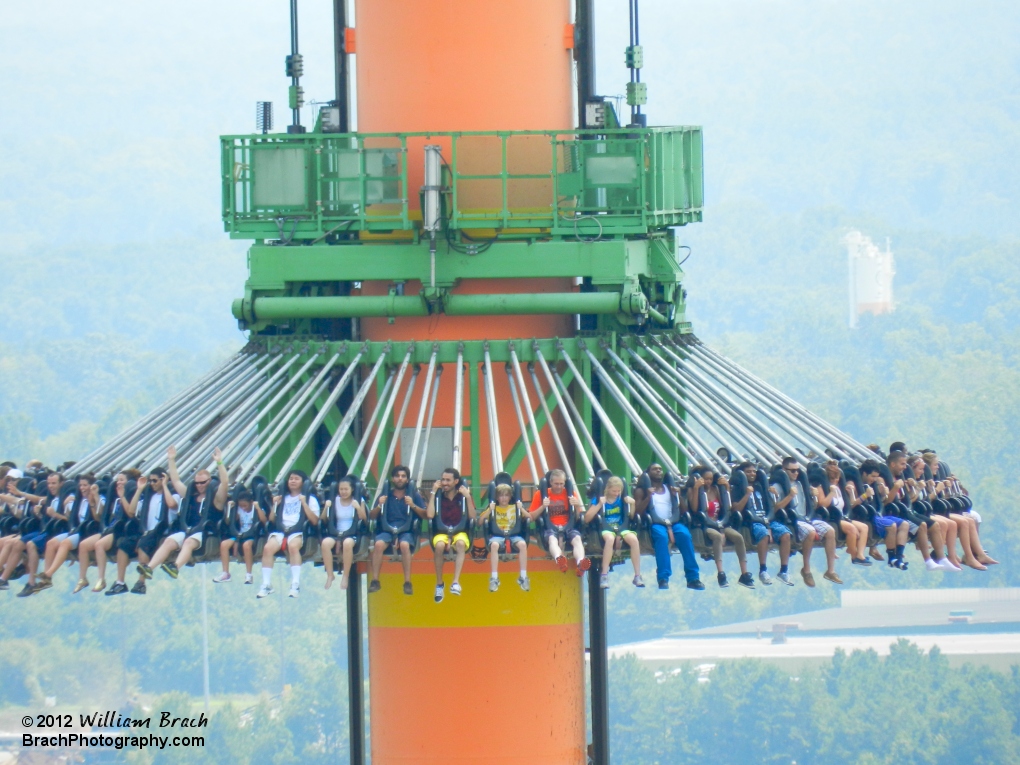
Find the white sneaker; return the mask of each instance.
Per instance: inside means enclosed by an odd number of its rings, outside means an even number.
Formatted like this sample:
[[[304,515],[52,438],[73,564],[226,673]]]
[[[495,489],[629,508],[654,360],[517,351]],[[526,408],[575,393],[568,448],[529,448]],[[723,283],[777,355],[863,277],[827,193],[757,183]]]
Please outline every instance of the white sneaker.
[[[519,585],[524,592],[530,592],[530,579],[526,576],[520,576],[517,581]]]
[[[608,574],[600,574],[599,585],[601,589],[609,589],[610,586]]]
[[[925,561],[925,566],[928,571],[932,571],[939,570],[942,568],[937,561],[930,558]]]
[[[794,586],[794,583],[788,572],[786,573],[781,573],[778,575],[778,579],[785,584],[789,586]]]
[[[253,584],[253,575],[251,574],[246,574],[244,581],[244,584],[249,585]]]
[[[215,583],[223,583],[231,581],[231,575],[227,572],[222,572],[211,580]]]
[[[299,598],[299,586],[293,586],[293,584],[288,593],[288,597],[293,598]]]
[[[263,585],[259,590],[257,594],[257,598],[261,599],[266,597],[273,593],[274,591],[271,585]]]
[[[500,581],[498,577],[491,577],[489,583],[489,592],[496,592],[499,588]]]
[[[434,599],[436,603],[442,602],[445,596],[445,585],[437,585],[435,589],[435,594]]]
[[[956,572],[961,572],[962,568],[958,567],[951,562],[948,558],[943,558],[939,563],[939,568],[947,571]]]
[[[462,588],[459,582],[455,582],[451,584],[450,591],[452,595],[458,595],[458,596],[462,594]]]
[[[762,584],[767,586],[772,584],[772,579],[770,575],[765,571],[761,571],[758,576],[759,580]]]

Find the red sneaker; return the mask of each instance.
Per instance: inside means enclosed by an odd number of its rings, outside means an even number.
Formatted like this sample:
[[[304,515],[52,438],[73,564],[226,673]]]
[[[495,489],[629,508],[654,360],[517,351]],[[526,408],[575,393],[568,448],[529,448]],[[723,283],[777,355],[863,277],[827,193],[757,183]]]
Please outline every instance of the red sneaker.
[[[566,558],[562,555],[555,559],[557,563],[561,572],[566,573],[568,569],[568,562]]]
[[[589,570],[590,566],[590,560],[587,558],[582,558],[577,564],[576,573],[578,577],[582,576],[585,571]]]

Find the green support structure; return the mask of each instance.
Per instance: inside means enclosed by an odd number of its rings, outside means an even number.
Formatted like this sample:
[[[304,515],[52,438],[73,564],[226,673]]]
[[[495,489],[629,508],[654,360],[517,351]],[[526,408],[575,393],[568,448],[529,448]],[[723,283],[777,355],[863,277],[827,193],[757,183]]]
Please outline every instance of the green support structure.
[[[309,133],[224,136],[221,140],[222,218],[230,237],[254,240],[248,255],[249,273],[243,295],[233,302],[232,313],[249,335],[251,350],[272,354],[299,354],[302,363],[317,352],[323,361],[339,353],[338,370],[350,364],[361,350],[361,366],[382,359],[387,370],[401,363],[410,344],[358,340],[360,319],[447,316],[569,315],[578,317],[579,336],[518,339],[519,362],[534,363],[537,350],[562,373],[588,432],[597,423],[590,403],[558,359],[562,349],[578,365],[585,385],[592,385],[592,366],[579,344],[580,336],[600,361],[605,359],[599,342],[615,343],[616,334],[688,333],[676,227],[701,220],[703,203],[702,138],[700,127],[616,127],[582,130],[359,134],[323,134],[319,124]],[[479,490],[482,484],[479,387],[485,340],[437,342],[437,364],[454,364],[460,351],[467,366],[469,421],[462,424],[471,463],[462,470]],[[440,230],[424,227],[408,159],[419,154],[423,143],[439,146],[444,162],[439,192]],[[478,294],[462,285],[480,279],[577,279],[577,291]],[[600,400],[632,453],[644,460],[651,453],[618,404],[603,390]],[[284,464],[326,399],[321,394],[267,463],[270,475]],[[600,449],[614,471],[629,476],[627,462],[609,438],[601,438]],[[357,444],[358,423],[338,444],[342,460],[349,464]],[[307,470],[319,459],[314,435],[293,464]],[[384,455],[395,434],[396,409],[382,426],[379,456]],[[492,364],[509,362],[506,339],[490,338]],[[410,363],[427,365],[434,344],[414,343]],[[470,191],[480,184],[499,191],[481,207]],[[513,471],[525,456],[520,438],[504,462]],[[333,435],[343,416],[339,409],[323,418],[326,431]],[[533,413],[540,428],[547,425],[543,407]],[[377,397],[385,384],[385,370],[375,383]],[[555,412],[556,398],[547,390],[547,405]],[[519,157],[530,156],[525,172]],[[579,458],[574,473],[585,474]]]

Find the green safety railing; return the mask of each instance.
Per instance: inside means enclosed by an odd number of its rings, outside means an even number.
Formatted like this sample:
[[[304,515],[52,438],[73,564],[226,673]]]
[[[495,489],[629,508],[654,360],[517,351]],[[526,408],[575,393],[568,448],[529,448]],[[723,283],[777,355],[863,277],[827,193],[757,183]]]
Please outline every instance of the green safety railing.
[[[451,230],[488,231],[496,237],[605,237],[646,234],[654,230],[701,220],[703,201],[702,133],[699,127],[659,127],[642,129],[547,131],[359,134],[276,134],[221,137],[222,214],[226,231],[236,238],[299,240],[322,239],[334,232],[405,233],[416,238],[421,227],[419,196],[422,168],[409,168],[408,157],[421,157],[424,144],[440,144],[444,159],[444,214]]]

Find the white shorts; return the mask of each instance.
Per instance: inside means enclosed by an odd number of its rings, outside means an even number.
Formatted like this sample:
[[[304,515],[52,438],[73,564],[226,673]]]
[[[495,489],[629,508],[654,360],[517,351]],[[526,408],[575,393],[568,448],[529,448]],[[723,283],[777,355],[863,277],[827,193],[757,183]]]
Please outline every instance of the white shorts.
[[[76,550],[78,546],[80,537],[78,533],[73,534],[73,535],[66,532],[54,536],[51,540],[60,543],[66,540],[71,540],[71,550]]]
[[[814,519],[810,522],[804,521],[798,521],[798,527],[802,538],[810,534],[810,530],[814,530],[819,538],[823,537],[828,533],[833,531],[833,528],[826,522],[819,519]]]
[[[177,532],[168,536],[167,539],[173,540],[177,545],[177,546],[182,548],[186,532]],[[203,540],[203,532],[195,532],[186,538],[197,540],[200,545]]]
[[[982,519],[978,512],[971,509],[968,514],[979,524],[982,522]]]
[[[284,541],[284,534],[281,532],[273,532],[268,535],[268,540],[277,539],[282,545]],[[303,532],[293,532],[286,535],[286,541],[288,544],[290,540],[296,537],[299,538],[303,537]]]
[[[66,539],[70,544],[70,550],[78,550],[78,543],[82,540],[81,536],[78,532],[72,533],[67,533],[66,531],[63,533],[58,533],[53,539],[54,542],[62,542]]]

